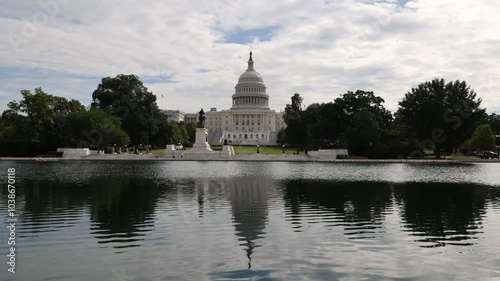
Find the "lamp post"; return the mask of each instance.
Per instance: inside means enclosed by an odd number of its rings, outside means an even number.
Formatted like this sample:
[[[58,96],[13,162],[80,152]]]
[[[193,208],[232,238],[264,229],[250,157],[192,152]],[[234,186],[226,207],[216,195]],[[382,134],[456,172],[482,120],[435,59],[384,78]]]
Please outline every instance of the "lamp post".
[[[257,154],[260,154],[259,145],[257,144],[256,148],[257,146]]]
[[[282,145],[282,154],[285,154],[285,145]]]

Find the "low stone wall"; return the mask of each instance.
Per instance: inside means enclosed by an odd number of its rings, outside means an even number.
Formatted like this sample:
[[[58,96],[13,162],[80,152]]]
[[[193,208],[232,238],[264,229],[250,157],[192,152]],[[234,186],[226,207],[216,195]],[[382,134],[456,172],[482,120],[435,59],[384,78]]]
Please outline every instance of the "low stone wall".
[[[68,158],[81,157],[90,155],[90,150],[87,148],[59,148],[58,147],[57,152],[62,152],[63,154],[63,158]]]
[[[348,156],[348,150],[346,149],[321,149],[317,151],[311,151],[307,154],[312,158],[321,159],[332,160],[337,159],[338,156]]]

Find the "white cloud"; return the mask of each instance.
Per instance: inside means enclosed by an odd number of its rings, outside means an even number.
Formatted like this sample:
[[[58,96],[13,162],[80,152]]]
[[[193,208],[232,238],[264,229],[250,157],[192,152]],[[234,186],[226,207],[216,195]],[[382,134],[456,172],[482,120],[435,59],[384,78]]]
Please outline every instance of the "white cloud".
[[[496,15],[500,10],[500,3],[488,0],[479,1],[421,0],[408,2],[404,7],[389,1],[368,3],[351,0],[306,2],[302,1],[247,1],[225,0],[203,2],[195,1],[84,1],[70,0],[58,6],[58,12],[50,18],[45,26],[38,26],[32,37],[14,51],[10,39],[23,38],[23,26],[33,20],[33,15],[44,13],[37,1],[20,1],[7,0],[0,15],[0,32],[7,35],[0,38],[1,71],[17,69],[16,76],[2,79],[0,102],[3,110],[8,100],[19,99],[19,90],[40,85],[48,92],[89,102],[100,77],[134,73],[142,77],[171,78],[175,83],[145,83],[157,95],[164,94],[163,107],[180,109],[189,112],[211,107],[228,110],[238,76],[245,70],[248,51],[253,48],[256,69],[263,75],[274,110],[283,108],[293,93],[298,92],[303,95],[305,103],[328,102],[348,90],[372,90],[386,100],[386,106],[393,111],[397,108],[397,103],[412,86],[437,77],[466,80],[484,100],[483,106],[498,111],[500,103],[496,90],[500,85],[497,75],[500,71],[499,61],[500,21]],[[270,39],[263,41],[257,38],[251,42],[226,42],[229,33],[255,30],[270,30]],[[37,70],[38,76],[33,78],[30,70]],[[57,0],[40,0],[44,3]]]

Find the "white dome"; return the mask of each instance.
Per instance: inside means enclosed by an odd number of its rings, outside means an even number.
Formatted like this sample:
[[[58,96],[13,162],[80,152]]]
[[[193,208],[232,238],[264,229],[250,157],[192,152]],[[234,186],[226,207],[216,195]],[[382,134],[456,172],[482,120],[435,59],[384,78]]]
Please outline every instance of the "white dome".
[[[269,110],[269,97],[266,93],[266,87],[260,74],[254,70],[254,62],[252,58],[252,54],[250,51],[250,58],[248,62],[248,67],[246,71],[239,77],[238,82],[235,87],[235,92],[233,95],[233,105],[231,109],[250,109]]]
[[[263,83],[263,80],[260,74],[254,70],[248,70],[242,74],[239,78],[238,83],[245,83],[256,82]]]

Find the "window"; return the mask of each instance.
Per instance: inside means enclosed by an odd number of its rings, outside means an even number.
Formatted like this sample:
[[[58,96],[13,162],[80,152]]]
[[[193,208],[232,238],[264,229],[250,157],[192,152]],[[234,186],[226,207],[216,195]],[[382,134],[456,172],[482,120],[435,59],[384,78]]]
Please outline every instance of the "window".
[[[250,139],[253,139],[253,134],[250,134]]]
[[[228,133],[227,138],[230,139],[231,137],[230,133],[229,135]]]
[[[238,127],[236,127],[236,130],[238,130]]]
[[[258,133],[257,135],[256,133],[256,139],[260,138],[259,137]]]
[[[242,137],[242,135],[240,133],[239,136],[240,140]]]
[[[235,123],[235,125],[238,125],[238,120],[236,120]]]
[[[246,125],[249,125],[250,121],[249,123],[249,120],[245,120],[247,121]]]
[[[264,138],[264,134],[260,135],[263,137],[261,138]]]
[[[244,139],[247,139],[248,137],[246,133],[244,136]]]
[[[236,134],[235,135],[234,133],[233,138],[236,139]]]

